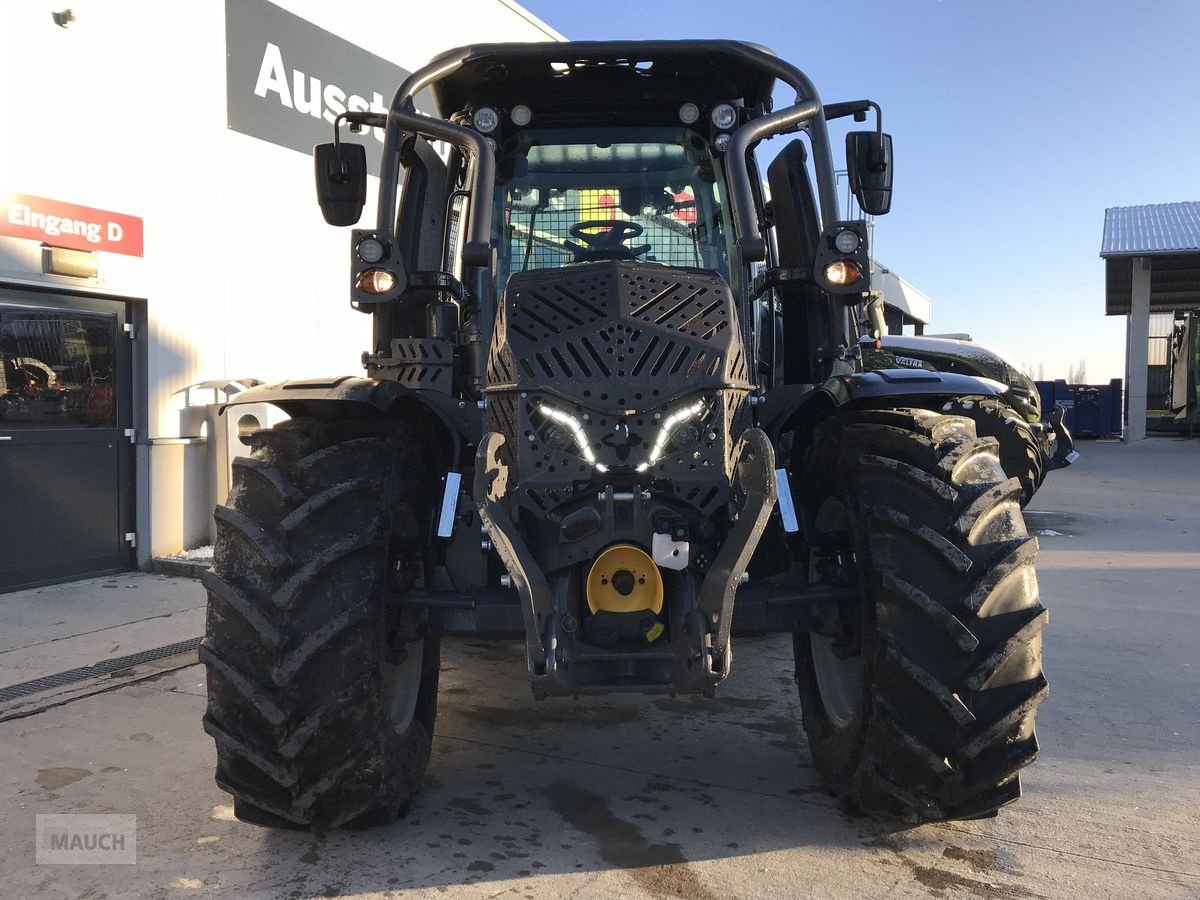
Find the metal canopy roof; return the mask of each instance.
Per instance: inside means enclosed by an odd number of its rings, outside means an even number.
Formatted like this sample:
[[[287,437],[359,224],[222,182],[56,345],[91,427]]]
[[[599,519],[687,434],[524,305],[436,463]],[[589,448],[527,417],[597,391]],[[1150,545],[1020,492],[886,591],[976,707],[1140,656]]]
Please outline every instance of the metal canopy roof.
[[[1200,201],[1111,208],[1106,210],[1100,256],[1106,261],[1106,315],[1125,315],[1129,314],[1135,257],[1148,259],[1151,272],[1150,299],[1151,311],[1166,311],[1200,307]]]
[[[1105,258],[1120,256],[1138,256],[1169,253],[1200,253],[1200,201],[1113,208],[1106,209],[1103,237],[1100,257]]]

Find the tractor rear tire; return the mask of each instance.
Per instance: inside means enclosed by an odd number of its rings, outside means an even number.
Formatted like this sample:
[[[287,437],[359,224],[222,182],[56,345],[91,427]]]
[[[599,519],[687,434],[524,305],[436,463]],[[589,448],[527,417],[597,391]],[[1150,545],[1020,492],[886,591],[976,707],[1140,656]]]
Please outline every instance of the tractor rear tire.
[[[216,784],[233,795],[235,816],[255,824],[317,830],[390,820],[401,814],[420,785],[430,756],[436,706],[440,648],[437,638],[399,627],[399,616],[384,603],[388,583],[402,591],[423,550],[432,500],[430,470],[423,440],[396,422],[373,419],[329,421],[298,417],[252,436],[253,456],[234,461],[229,501],[216,509],[217,535],[212,569],[203,576],[208,595],[207,627],[199,654],[208,671],[208,705],[203,726],[217,744]]]
[[[998,442],[1001,465],[1008,476],[1017,478],[1021,486],[1020,505],[1026,507],[1042,484],[1046,476],[1048,457],[1041,447],[1040,439],[1016,411],[1001,401],[985,399],[957,399],[943,406],[943,412],[973,419],[978,437],[994,437]]]
[[[1048,614],[1040,602],[1034,565],[1038,542],[1027,533],[1018,501],[1018,480],[1004,477],[994,440],[976,436],[972,421],[917,408],[850,412],[818,427],[797,483],[808,535],[827,548],[823,560],[842,559],[841,575],[857,588],[862,604],[833,629],[823,624],[822,634],[797,633],[794,638],[796,673],[806,730],[815,764],[831,786],[859,812],[919,821],[986,818],[1021,794],[1019,771],[1036,758],[1035,716],[1049,689],[1042,671],[1042,630]]]

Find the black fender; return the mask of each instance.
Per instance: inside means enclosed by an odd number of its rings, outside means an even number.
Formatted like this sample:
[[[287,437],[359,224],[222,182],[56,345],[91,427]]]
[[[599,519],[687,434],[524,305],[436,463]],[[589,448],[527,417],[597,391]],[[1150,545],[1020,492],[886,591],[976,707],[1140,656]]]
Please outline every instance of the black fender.
[[[769,392],[758,408],[759,423],[778,450],[781,465],[788,463],[793,448],[800,452],[807,446],[812,430],[830,416],[856,409],[886,406],[938,409],[949,399],[964,396],[1003,398],[1008,386],[984,377],[919,369],[879,369],[832,377],[820,385],[783,385]],[[789,441],[783,438],[790,433],[793,438]]]
[[[287,381],[253,387],[237,395],[221,407],[221,412],[230,407],[255,403],[267,403],[278,407],[291,416],[309,415],[321,418],[332,418],[344,415],[384,415],[404,418],[427,416],[448,457],[449,467],[456,470],[463,461],[464,444],[478,444],[482,430],[482,414],[475,403],[432,391],[410,389],[394,381],[343,376],[334,378]]]

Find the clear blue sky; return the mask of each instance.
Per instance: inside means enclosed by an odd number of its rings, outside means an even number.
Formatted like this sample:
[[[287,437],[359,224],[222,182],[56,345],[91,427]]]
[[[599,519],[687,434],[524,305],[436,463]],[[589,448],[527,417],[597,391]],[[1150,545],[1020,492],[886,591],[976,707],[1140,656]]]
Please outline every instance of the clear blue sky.
[[[522,0],[524,6],[571,39],[734,38],[762,43],[807,71],[826,102],[869,97],[883,106],[885,128],[895,139],[896,183],[892,212],[878,221],[875,246],[880,259],[934,299],[933,331],[965,331],[1032,368],[1044,363],[1046,377],[1066,377],[1068,365],[1085,360],[1090,383],[1123,376],[1124,318],[1104,317],[1104,271],[1098,255],[1105,207],[1200,199],[1200,0],[844,0],[840,2],[621,0]],[[834,133],[836,163],[841,164],[841,128]]]

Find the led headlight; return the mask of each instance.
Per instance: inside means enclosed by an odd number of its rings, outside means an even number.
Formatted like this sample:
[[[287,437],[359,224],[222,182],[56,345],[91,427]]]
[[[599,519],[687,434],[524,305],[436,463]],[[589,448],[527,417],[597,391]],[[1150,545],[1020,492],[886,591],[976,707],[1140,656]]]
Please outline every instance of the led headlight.
[[[675,428],[702,413],[704,409],[704,401],[698,401],[693,404],[668,415],[662,421],[646,461],[636,467],[636,472],[644,472],[658,462],[661,458]]]
[[[379,295],[391,292],[397,285],[397,279],[394,273],[382,268],[372,268],[366,270],[358,275],[356,282],[357,288],[368,294]]]
[[[703,400],[697,400],[692,404],[674,411],[662,418],[647,457],[634,470],[639,473],[646,472],[665,455],[668,445],[675,445],[677,450],[695,446],[699,440],[700,432],[696,426],[688,423],[704,413],[705,405]],[[572,442],[579,455],[599,473],[608,473],[609,467],[597,461],[596,455],[580,420],[577,416],[544,403],[539,403],[535,409],[553,424],[542,432],[542,440],[548,445],[554,445],[555,449],[566,450]]]
[[[472,122],[476,130],[486,134],[495,130],[499,123],[499,117],[495,110],[489,107],[480,107],[473,112]]]
[[[578,418],[568,413],[550,406],[544,403],[540,403],[537,408],[540,413],[552,421],[564,426],[570,434],[581,456],[598,471],[602,473],[609,471],[607,466],[597,462],[596,457]]]
[[[737,119],[737,114],[736,109],[731,105],[724,102],[713,107],[711,111],[710,116],[713,125],[719,129],[726,130],[731,129],[735,126]]]
[[[385,249],[383,243],[376,239],[368,237],[359,242],[357,249],[357,254],[362,261],[369,264],[373,264],[382,260],[385,254]]]
[[[824,275],[827,281],[832,284],[842,286],[850,285],[859,280],[861,276],[861,270],[857,264],[849,260],[836,260],[827,264],[824,269]]]
[[[838,232],[834,239],[834,245],[837,250],[842,253],[849,254],[855,252],[859,247],[861,242],[857,233],[850,229],[846,229]]]
[[[716,136],[713,141],[713,147],[717,152],[724,153],[727,149],[731,140],[731,135],[727,133],[721,133]]]
[[[574,437],[568,428],[559,424],[552,424],[547,426],[542,436],[544,444],[553,451],[564,452],[570,449],[575,443]]]
[[[676,450],[686,451],[694,449],[698,444],[700,439],[700,430],[695,424],[688,422],[679,425],[671,436],[671,446]]]

